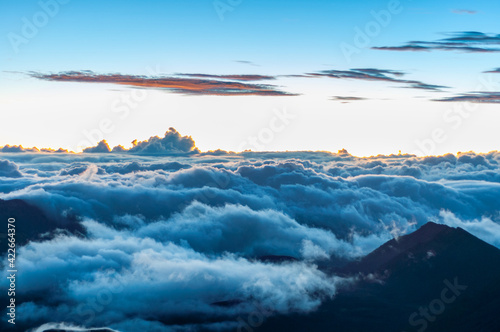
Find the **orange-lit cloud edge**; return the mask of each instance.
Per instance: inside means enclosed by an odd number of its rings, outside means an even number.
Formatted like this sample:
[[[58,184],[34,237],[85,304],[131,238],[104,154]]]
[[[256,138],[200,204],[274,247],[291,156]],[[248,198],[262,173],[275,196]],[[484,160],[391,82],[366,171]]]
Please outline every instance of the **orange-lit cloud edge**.
[[[229,151],[219,149],[202,152],[196,146],[195,142],[191,136],[182,136],[175,128],[170,127],[163,137],[153,136],[146,140],[142,141],[134,140],[131,148],[128,149],[119,144],[111,149],[106,140],[99,141],[96,146],[88,147],[81,152],[70,151],[65,149],[39,148],[36,147],[26,148],[21,145],[6,145],[0,148],[0,155],[3,153],[29,153],[52,154],[71,154],[75,155],[98,154],[121,154],[136,155],[159,156],[223,156],[244,156],[254,154],[270,155],[275,154],[282,155],[300,153],[305,153],[322,154],[349,158],[350,157],[362,159],[379,158],[418,158],[441,157],[455,154],[447,153],[440,155],[434,155],[418,156],[414,154],[404,153],[385,155],[381,154],[368,156],[359,156],[351,155],[347,150],[343,149],[336,152],[321,150],[314,151],[310,150],[292,151],[259,151],[247,150],[239,152]],[[486,153],[477,153],[473,151],[461,152],[456,153],[457,156],[466,155],[476,156],[487,155],[493,153],[498,153],[497,149]]]

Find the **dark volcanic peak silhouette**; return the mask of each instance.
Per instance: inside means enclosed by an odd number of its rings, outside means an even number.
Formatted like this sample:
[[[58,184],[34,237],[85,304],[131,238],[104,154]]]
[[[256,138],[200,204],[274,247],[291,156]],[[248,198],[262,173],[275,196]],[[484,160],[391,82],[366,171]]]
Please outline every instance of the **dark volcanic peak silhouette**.
[[[24,201],[19,199],[5,200],[0,199],[0,220],[7,220],[14,217],[16,228],[16,242],[18,246],[26,244],[30,241],[44,239],[52,238],[56,231],[65,232],[69,234],[84,234],[85,230],[78,221],[75,216],[69,215],[58,220],[50,219],[43,213],[41,209]],[[7,251],[7,238],[0,238],[0,248],[5,249],[2,253]]]
[[[432,222],[428,222],[413,233],[393,239],[389,241],[358,261],[351,264],[345,267],[343,272],[347,273],[352,272],[363,272],[365,273],[376,272],[385,268],[392,262],[405,255],[412,250],[421,251],[425,249],[431,250],[427,255],[436,255],[432,252],[432,248],[428,248],[425,246],[437,238],[438,243],[443,236],[447,237],[460,237],[464,232],[475,239],[477,239],[460,228],[454,228],[444,225]]]
[[[279,330],[294,331],[425,331],[500,331],[500,318],[497,313],[500,303],[500,250],[475,237],[462,229],[429,222],[410,234],[387,242],[360,260],[343,267],[342,272],[347,275],[357,276],[359,281],[354,287],[340,291],[334,299],[326,302],[316,311],[308,315],[292,315],[271,317],[258,331],[275,331]]]

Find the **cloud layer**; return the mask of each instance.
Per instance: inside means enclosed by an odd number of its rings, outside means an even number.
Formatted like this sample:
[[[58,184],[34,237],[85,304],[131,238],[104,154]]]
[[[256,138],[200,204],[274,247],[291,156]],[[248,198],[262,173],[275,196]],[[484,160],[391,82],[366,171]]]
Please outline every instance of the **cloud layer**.
[[[66,323],[76,328],[104,327],[118,331],[235,330],[253,313],[265,311],[267,316],[279,313],[309,312],[350,282],[331,274],[326,268],[361,257],[390,239],[412,231],[430,220],[465,229],[493,245],[500,247],[498,198],[500,194],[500,153],[478,154],[468,153],[420,158],[408,155],[398,155],[357,158],[345,153],[340,154],[303,152],[263,153],[248,152],[240,154],[187,154],[172,156],[103,153],[61,154],[24,153],[3,155],[0,164],[0,199],[21,199],[37,207],[61,229],[77,224],[86,231],[76,234],[58,230],[18,248],[17,265],[21,273],[17,281],[19,325],[28,328]]]

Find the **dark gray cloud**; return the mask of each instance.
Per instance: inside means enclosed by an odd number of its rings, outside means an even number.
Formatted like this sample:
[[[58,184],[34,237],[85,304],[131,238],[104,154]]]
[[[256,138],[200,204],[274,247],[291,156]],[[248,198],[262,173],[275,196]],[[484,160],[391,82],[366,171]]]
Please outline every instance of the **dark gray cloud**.
[[[419,89],[431,91],[442,91],[442,89],[445,89],[450,87],[437,85],[422,83],[423,82],[413,81],[407,81],[409,82],[405,82],[410,84],[407,88]]]
[[[400,71],[382,69],[368,68],[360,68],[362,69],[340,70],[326,70],[318,72],[305,74],[310,77],[326,77],[338,79],[352,79],[370,81],[378,81],[402,84],[406,84],[408,88],[413,88],[431,91],[439,91],[449,87],[429,84],[414,80],[407,80],[399,78],[405,75],[405,73]]]
[[[180,76],[197,78],[220,79],[224,80],[247,81],[252,81],[271,80],[275,80],[276,78],[275,76],[261,75],[251,75],[247,74],[239,75],[221,75],[199,74],[188,74],[178,73],[175,75]]]
[[[463,32],[456,32],[448,33],[449,38],[445,38],[435,41],[411,41],[401,46],[389,46],[373,47],[371,48],[377,50],[396,51],[413,51],[417,52],[424,51],[432,51],[436,50],[443,51],[455,51],[469,53],[491,53],[500,52],[500,34],[490,34],[474,31],[467,31]]]
[[[447,102],[460,102],[483,103],[488,103],[495,104],[500,103],[500,92],[469,92],[471,93],[466,93],[451,97],[438,99],[434,99],[434,101]]]
[[[498,68],[483,72],[486,73],[500,73],[500,67]]]
[[[361,68],[363,69],[339,70],[325,70],[318,72],[312,73],[308,73],[307,75],[319,77],[325,77],[341,79],[354,79],[374,81],[383,81],[390,82],[399,81],[395,77],[400,77],[406,74],[404,72],[391,70],[368,68]]]
[[[478,13],[478,12],[474,10],[464,9],[455,9],[451,11],[456,14],[466,14],[473,15]]]
[[[276,86],[270,85],[247,83],[239,82],[244,80],[249,81],[250,75],[232,75],[234,79],[232,81],[228,80],[229,76],[222,76],[197,74],[199,78],[201,75],[206,79],[169,76],[146,76],[115,74],[98,74],[91,71],[68,71],[55,74],[48,74],[36,72],[30,72],[29,76],[42,80],[64,82],[101,83],[115,84],[143,88],[165,89],[175,93],[194,95],[211,95],[226,96],[247,95],[270,96],[295,96],[296,94],[286,92],[278,90]],[[257,76],[252,74],[255,81]]]
[[[259,65],[251,61],[245,60],[236,60],[234,61],[242,64],[244,64],[254,66],[259,66]]]
[[[340,101],[343,103],[348,103],[352,101],[358,101],[367,100],[366,98],[351,96],[332,96],[331,100]]]

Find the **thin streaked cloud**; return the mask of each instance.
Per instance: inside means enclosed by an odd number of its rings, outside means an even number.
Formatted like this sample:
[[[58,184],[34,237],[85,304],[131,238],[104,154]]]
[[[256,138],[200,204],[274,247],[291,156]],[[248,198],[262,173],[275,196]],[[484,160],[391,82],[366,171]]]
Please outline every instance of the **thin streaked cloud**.
[[[500,66],[499,68],[492,69],[492,70],[485,71],[482,73],[500,73]]]
[[[462,9],[454,9],[453,8],[452,13],[457,14],[466,14],[473,15],[478,13],[478,12],[474,10]]]
[[[343,102],[341,103],[348,103],[354,101],[360,101],[367,100],[367,98],[352,96],[333,96],[332,95],[331,100]]]
[[[440,91],[448,87],[446,86],[424,83],[420,81],[401,79],[401,77],[407,74],[401,71],[382,69],[370,68],[365,68],[361,69],[341,70],[327,70],[306,74],[306,76],[313,77],[325,77],[339,79],[352,79],[370,81],[378,81],[402,84],[407,84],[406,88],[412,88],[433,91]]]
[[[439,99],[434,99],[434,101],[445,102],[460,102],[483,103],[487,103],[496,104],[500,103],[500,92],[471,92],[467,93],[461,94],[451,97]]]
[[[231,77],[249,81],[249,75],[231,75],[217,79],[186,78],[170,76],[147,76],[116,74],[98,74],[91,71],[68,71],[55,74],[49,74],[34,72],[29,73],[30,76],[41,80],[65,82],[102,83],[125,85],[135,87],[165,89],[175,93],[191,95],[210,95],[225,96],[246,95],[269,96],[295,96],[296,94],[279,90],[276,86],[271,85],[244,83],[219,79],[224,78]],[[207,75],[203,77],[215,78],[218,76],[212,75]],[[254,75],[252,75],[254,81],[258,78]],[[203,76],[201,73],[196,75]]]
[[[385,46],[371,47],[375,50],[396,51],[412,51],[416,52],[427,51],[453,51],[469,53],[491,53],[500,52],[500,34],[490,34],[474,31],[466,31],[464,32],[458,32],[448,33],[449,37],[435,41],[411,41],[399,46]]]

